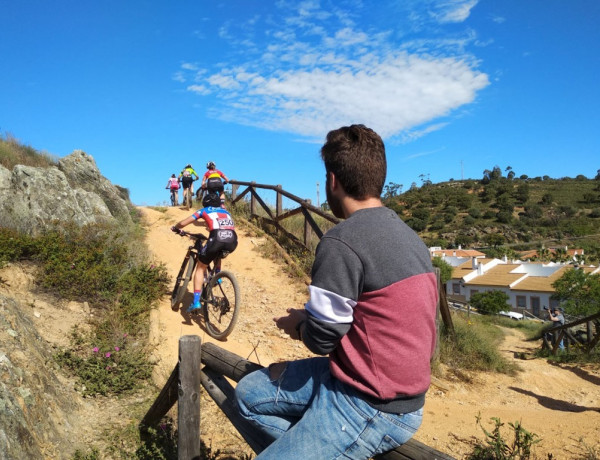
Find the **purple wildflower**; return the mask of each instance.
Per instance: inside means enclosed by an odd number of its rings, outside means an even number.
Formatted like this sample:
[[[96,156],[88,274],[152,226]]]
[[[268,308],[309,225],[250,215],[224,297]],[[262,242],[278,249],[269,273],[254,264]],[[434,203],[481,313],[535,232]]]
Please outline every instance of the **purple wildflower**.
[[[106,358],[110,358],[111,357],[111,353],[109,352],[108,351],[105,355]]]
[[[116,352],[120,351],[120,347],[116,346],[114,348]]]
[[[98,347],[94,347],[92,351],[95,353],[99,352],[99,348]]]

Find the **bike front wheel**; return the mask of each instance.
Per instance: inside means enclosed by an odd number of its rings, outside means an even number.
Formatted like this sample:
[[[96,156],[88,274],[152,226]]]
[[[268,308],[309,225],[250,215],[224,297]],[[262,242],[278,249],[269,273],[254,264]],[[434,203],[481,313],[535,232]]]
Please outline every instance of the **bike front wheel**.
[[[193,257],[190,256],[185,258],[177,276],[171,297],[171,306],[172,310],[177,311],[179,302],[182,300],[187,290],[187,286],[193,275],[196,261]]]
[[[238,283],[233,273],[226,271],[221,271],[210,279],[209,283],[205,287],[203,294],[204,302],[203,310],[207,332],[212,337],[219,340],[223,340],[230,335],[237,322],[240,309],[240,291]]]

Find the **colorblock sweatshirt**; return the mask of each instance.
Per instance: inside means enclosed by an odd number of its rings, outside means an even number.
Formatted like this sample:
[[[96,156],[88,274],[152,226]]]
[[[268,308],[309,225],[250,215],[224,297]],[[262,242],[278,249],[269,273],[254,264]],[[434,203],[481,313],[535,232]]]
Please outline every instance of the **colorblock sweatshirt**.
[[[329,231],[321,240],[316,251],[308,302],[305,306],[308,316],[303,335],[303,341],[310,350],[319,355],[329,354],[331,371],[334,376],[363,394],[365,399],[374,407],[387,412],[400,413],[411,412],[423,407],[425,394],[430,384],[430,361],[435,347],[436,331],[435,320],[438,295],[436,278],[428,249],[416,233],[411,229],[390,208],[376,207],[358,211]]]

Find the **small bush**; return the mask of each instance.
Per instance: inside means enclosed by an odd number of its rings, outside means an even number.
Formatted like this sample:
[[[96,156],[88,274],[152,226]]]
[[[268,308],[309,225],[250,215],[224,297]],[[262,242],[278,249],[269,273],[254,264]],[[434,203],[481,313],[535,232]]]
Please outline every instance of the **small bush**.
[[[532,458],[534,445],[541,441],[539,436],[524,429],[520,422],[508,423],[513,432],[513,441],[504,440],[501,430],[504,425],[499,418],[493,417],[494,427],[491,432],[487,431],[482,425],[480,416],[476,416],[477,423],[484,433],[486,437],[485,442],[477,441],[471,454],[466,457],[469,460],[526,460]],[[549,459],[554,458],[550,454]]]
[[[145,381],[151,377],[152,366],[147,357],[147,350],[137,342],[124,333],[120,339],[112,341],[106,337],[98,336],[95,341],[92,337],[75,337],[73,342],[81,344],[69,350],[63,350],[54,355],[57,362],[69,370],[79,378],[79,390],[85,395],[116,395],[130,392],[142,386]],[[89,342],[98,344],[90,349]]]
[[[451,371],[461,375],[463,371],[489,371],[515,375],[518,369],[517,365],[508,361],[498,352],[497,345],[503,337],[502,331],[496,326],[481,322],[476,319],[465,318],[461,315],[453,315],[454,335],[445,328],[442,329],[442,335],[440,341],[440,362],[449,366]]]

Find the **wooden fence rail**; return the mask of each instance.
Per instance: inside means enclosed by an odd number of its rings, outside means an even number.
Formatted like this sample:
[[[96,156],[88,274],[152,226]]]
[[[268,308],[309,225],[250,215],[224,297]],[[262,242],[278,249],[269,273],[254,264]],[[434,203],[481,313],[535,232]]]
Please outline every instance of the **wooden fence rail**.
[[[155,402],[142,420],[140,428],[142,430],[155,425],[164,417],[177,400],[178,404],[178,460],[200,459],[200,413],[199,398],[200,384],[204,388],[242,436],[255,453],[259,453],[267,447],[269,443],[262,434],[241,417],[234,402],[234,388],[227,379],[237,382],[248,373],[263,367],[210,343],[200,344],[200,338],[196,336],[185,336],[180,339],[179,361]],[[374,457],[379,460],[454,460],[451,456],[436,450],[412,438],[404,445],[394,450]],[[201,371],[199,360],[205,365]]]
[[[552,354],[556,355],[560,348],[560,343],[563,342],[568,352],[571,345],[579,345],[588,355],[597,346],[600,341],[600,313],[595,314],[557,327],[553,327],[543,335],[543,339],[542,348],[546,348],[550,350]],[[582,324],[586,325],[585,340],[575,336],[571,329]],[[553,336],[550,341],[547,335]]]
[[[255,182],[248,182],[231,180],[232,188],[231,202],[234,204],[240,201],[248,194],[250,194],[250,213],[252,218],[265,221],[272,225],[279,231],[283,233],[294,242],[307,249],[311,230],[316,234],[319,239],[323,236],[324,231],[315,220],[312,214],[319,216],[334,224],[339,223],[339,219],[334,216],[311,204],[309,200],[303,199],[288,192],[282,189],[281,185],[274,185],[258,184]],[[287,231],[281,224],[282,221],[298,214],[302,214],[304,218],[304,224],[303,239],[301,240],[296,236]],[[274,210],[268,206],[258,193],[258,189],[270,190],[276,192],[276,202]],[[298,207],[284,212],[282,197],[285,197],[298,204]],[[257,202],[268,216],[269,217],[260,216],[257,212]],[[244,190],[239,193],[239,186],[247,186]]]

